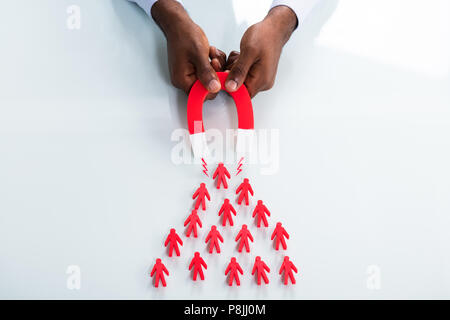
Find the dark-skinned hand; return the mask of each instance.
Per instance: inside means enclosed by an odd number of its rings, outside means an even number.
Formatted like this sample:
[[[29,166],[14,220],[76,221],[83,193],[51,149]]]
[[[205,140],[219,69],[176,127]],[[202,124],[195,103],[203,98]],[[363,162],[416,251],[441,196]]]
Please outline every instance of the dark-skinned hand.
[[[278,64],[283,47],[291,35],[297,24],[297,18],[294,12],[289,8],[285,6],[278,6],[271,9],[265,19],[249,27],[242,37],[240,45],[240,52],[234,51],[231,52],[224,67],[225,70],[230,70],[225,85],[227,90],[231,92],[236,91],[244,82],[249,92],[252,98],[259,92],[272,88],[275,80]]]
[[[202,29],[192,21],[180,3],[173,0],[158,0],[152,7],[151,12],[154,19],[163,31],[167,39],[168,61],[171,81],[174,86],[184,91],[188,94],[193,84],[198,80],[205,86],[209,92],[207,99],[212,99],[220,91],[221,87],[216,72],[222,71],[226,61],[226,54],[213,46],[210,45],[206,36]]]

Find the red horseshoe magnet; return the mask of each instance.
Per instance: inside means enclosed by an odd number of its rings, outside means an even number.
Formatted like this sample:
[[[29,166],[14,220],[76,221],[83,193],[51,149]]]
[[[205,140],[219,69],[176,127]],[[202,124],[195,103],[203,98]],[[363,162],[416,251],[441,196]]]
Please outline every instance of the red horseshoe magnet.
[[[195,158],[207,158],[208,152],[202,114],[204,100],[209,92],[207,90],[198,79],[194,84],[189,94],[187,105],[187,116],[188,126],[193,153]],[[238,118],[238,126],[236,152],[240,155],[244,155],[250,151],[254,129],[254,123],[253,110],[250,96],[244,84],[236,92],[228,92],[234,100],[236,106]],[[221,85],[221,90],[225,90],[225,82],[228,72],[217,72]]]

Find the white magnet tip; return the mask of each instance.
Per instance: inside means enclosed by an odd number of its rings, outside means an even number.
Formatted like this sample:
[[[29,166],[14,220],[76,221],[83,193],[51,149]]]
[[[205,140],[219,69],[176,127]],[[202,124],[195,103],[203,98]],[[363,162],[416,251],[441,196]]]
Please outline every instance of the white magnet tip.
[[[250,154],[252,150],[254,134],[254,130],[252,129],[238,129],[237,134],[236,151],[238,158],[243,157],[248,157]]]
[[[201,132],[199,133],[191,134],[190,136],[190,140],[194,157],[195,158],[200,159],[202,158],[207,159],[209,155],[206,138],[206,136],[205,132]]]

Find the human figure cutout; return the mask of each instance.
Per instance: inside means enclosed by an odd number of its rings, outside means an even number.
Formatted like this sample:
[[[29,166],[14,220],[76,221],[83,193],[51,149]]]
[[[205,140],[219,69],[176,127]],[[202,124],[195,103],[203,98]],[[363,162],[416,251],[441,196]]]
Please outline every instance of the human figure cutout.
[[[257,227],[259,228],[261,224],[261,220],[263,222],[265,227],[268,227],[268,222],[266,216],[270,216],[270,213],[266,206],[264,205],[262,200],[258,200],[257,203],[257,204],[253,212],[252,217],[254,217],[256,216]]]
[[[246,224],[244,224],[243,223],[242,228],[239,232],[235,240],[236,241],[240,240],[238,247],[238,251],[241,252],[245,244],[245,246],[246,252],[250,252],[249,241],[248,243],[249,238],[253,243],[253,239],[254,240],[249,230],[248,229]]]
[[[210,230],[205,240],[205,244],[206,242],[207,244],[210,239],[209,253],[212,254],[213,252],[214,247],[216,248],[216,252],[220,254],[220,250],[219,241],[223,243],[223,238],[220,233],[217,229],[217,227],[213,225]]]
[[[288,256],[285,256],[279,272],[280,276],[284,270],[284,284],[286,285],[288,284],[288,280],[290,277],[292,284],[293,284],[297,283],[296,282],[292,271],[294,271],[296,274],[298,271],[294,264],[290,261]]]
[[[215,179],[217,177],[216,183],[217,187],[217,189],[220,189],[221,182],[226,190],[228,188],[227,179],[227,178],[230,179],[231,178],[230,174],[226,168],[223,163],[219,163],[218,166],[213,175],[213,179]]]
[[[195,252],[194,256],[189,266],[189,270],[192,270],[193,267],[193,280],[196,281],[197,279],[197,274],[199,274],[201,280],[204,280],[204,276],[202,268],[203,266],[206,270],[207,269],[207,265],[203,259],[201,257],[199,252]]]
[[[264,261],[262,261],[260,256],[257,256],[255,259],[254,268],[253,266],[252,275],[254,275],[256,271],[257,279],[257,284],[260,285],[261,285],[261,279],[262,277],[264,281],[267,285],[269,282],[268,278],[265,271],[270,272],[270,268],[266,265]]]
[[[150,277],[156,276],[154,278],[154,286],[157,287],[159,286],[159,282],[160,280],[164,288],[165,286],[166,288],[166,280],[165,282],[164,272],[168,277],[169,273],[169,272],[165,266],[161,261],[162,260],[158,258],[150,274]]]
[[[239,285],[240,287],[240,283],[238,271],[241,275],[243,275],[243,271],[241,267],[238,262],[237,262],[235,257],[232,257],[230,262],[225,271],[225,275],[229,274],[229,286],[233,286],[232,285],[234,279],[238,287]]]
[[[195,204],[195,209],[197,210],[200,206],[201,205],[202,206],[202,210],[206,210],[205,197],[209,200],[210,200],[210,196],[208,191],[206,188],[205,183],[201,183],[199,188],[197,189],[193,195],[193,199],[197,198]]]
[[[249,203],[249,198],[248,193],[250,193],[253,197],[254,193],[253,190],[247,178],[245,178],[241,184],[239,186],[236,191],[236,193],[237,195],[240,191],[240,194],[237,201],[239,205],[242,203],[243,199],[245,199],[245,203],[248,207]]]
[[[218,214],[220,217],[223,213],[222,224],[224,226],[226,226],[226,222],[229,221],[230,226],[233,226],[232,214],[234,214],[236,217],[236,211],[233,207],[229,200],[230,199],[225,199],[223,204],[220,209]]]
[[[180,253],[179,249],[178,244],[183,245],[183,242],[176,232],[176,231],[173,227],[170,231],[169,235],[168,235],[164,244],[164,245],[166,248],[169,244],[169,257],[173,257],[172,256],[173,249],[175,249],[176,255],[180,257]]]
[[[276,250],[279,250],[279,244],[281,243],[284,250],[286,250],[287,246],[286,244],[285,237],[288,239],[289,239],[289,235],[284,228],[281,223],[282,222],[278,222],[276,225],[276,226],[271,237],[271,240],[274,240],[275,237],[275,240]]]
[[[197,238],[197,223],[200,228],[202,227],[202,225],[201,221],[197,213],[197,211],[198,210],[194,209],[185,221],[184,224],[185,228],[189,223],[189,225],[186,231],[186,236],[189,237],[190,237],[191,232],[193,232],[195,238]]]

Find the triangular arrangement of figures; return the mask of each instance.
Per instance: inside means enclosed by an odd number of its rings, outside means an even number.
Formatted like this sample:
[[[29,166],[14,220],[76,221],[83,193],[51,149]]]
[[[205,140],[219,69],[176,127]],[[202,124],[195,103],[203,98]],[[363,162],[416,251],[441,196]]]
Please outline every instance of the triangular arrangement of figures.
[[[202,223],[198,214],[198,209],[206,210],[206,200],[210,201],[211,197],[204,183],[202,183],[192,196],[195,202],[194,208],[187,218],[184,223],[186,237],[192,237],[197,238],[198,234],[197,227],[202,228]],[[224,240],[216,225],[212,225],[205,239],[205,245],[209,247],[209,254],[221,253],[220,246]],[[231,257],[230,262],[226,265],[224,276],[228,276],[228,285],[240,285],[240,276],[245,274],[235,257]],[[252,215],[256,222],[257,229],[262,227],[269,228],[268,218],[272,215],[262,200],[258,200]],[[255,276],[257,284],[261,286],[261,278],[266,285],[270,282],[266,273],[270,273],[270,267],[257,255],[250,275]],[[294,275],[298,270],[288,256],[285,256],[278,272],[286,286],[290,280],[292,284],[296,283]],[[205,279],[203,268],[207,270],[207,265],[199,252],[195,252],[188,268],[192,273],[192,280],[196,282],[198,275],[201,280]],[[254,239],[247,225],[243,224],[235,239],[239,252],[250,252],[250,244]],[[163,245],[168,248],[168,255],[171,259],[175,250],[176,256],[180,256],[180,247],[184,242],[172,227]],[[159,257],[149,275],[154,278],[154,286],[158,287],[160,282],[165,288],[166,284],[165,276],[169,276],[169,271]],[[287,249],[286,239],[289,239],[289,235],[283,226],[281,222],[277,222],[270,239],[275,242],[275,250],[280,250],[280,243],[283,250]],[[236,190],[238,205],[249,206],[249,195],[253,196],[254,192],[248,179],[246,177]],[[233,216],[237,214],[229,199],[225,199],[218,213],[222,217],[222,227],[233,226]],[[227,179],[232,178],[223,163],[219,164],[212,177],[216,180],[217,189],[228,188]]]

